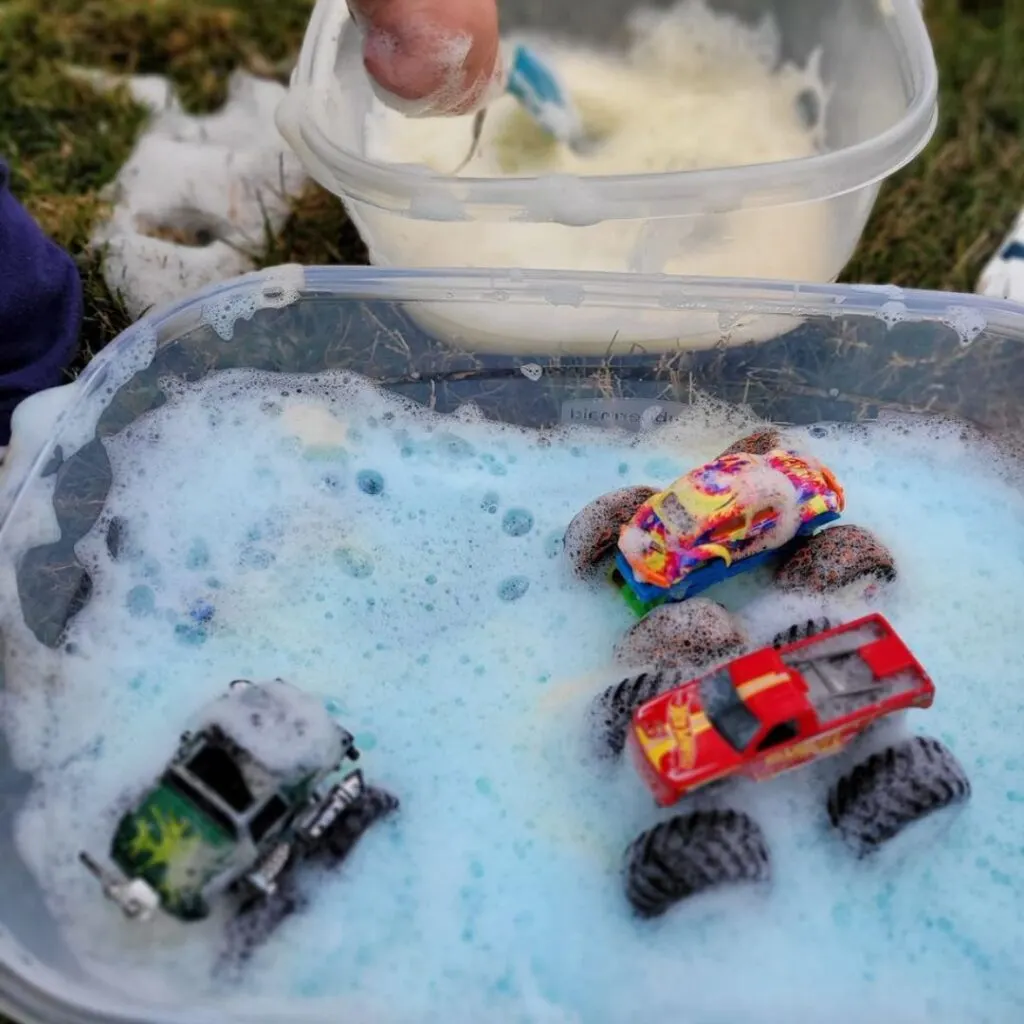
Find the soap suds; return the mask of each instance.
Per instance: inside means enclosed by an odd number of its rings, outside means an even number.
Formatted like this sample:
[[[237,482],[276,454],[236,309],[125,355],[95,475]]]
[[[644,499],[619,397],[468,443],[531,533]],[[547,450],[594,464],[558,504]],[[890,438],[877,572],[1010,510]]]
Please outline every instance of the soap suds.
[[[286,780],[285,785],[301,784],[309,774],[340,762],[343,752],[342,737],[321,701],[284,680],[275,680],[226,694],[204,707],[191,726],[193,733],[213,725],[250,753],[261,766]]]
[[[562,222],[529,225],[528,229],[484,223],[445,224],[408,220],[388,224],[387,262],[438,266],[441,248],[458,248],[460,261],[471,266],[542,266],[572,269],[637,270],[740,277],[763,264],[765,245],[773,251],[774,277],[819,279],[821,264],[829,258],[829,227],[819,203],[652,222],[599,221],[606,214],[586,202],[586,177],[595,175],[654,174],[775,162],[811,156],[820,150],[826,99],[812,60],[804,70],[781,62],[779,33],[768,17],[755,27],[710,11],[700,0],[690,0],[669,11],[642,11],[631,20],[632,45],[623,56],[542,40],[542,53],[564,80],[581,115],[585,134],[596,142],[592,150],[579,154],[541,131],[510,95],[502,96],[489,106],[479,150],[460,175],[466,177],[539,176],[536,216]],[[473,117],[414,120],[378,104],[366,118],[366,153],[382,163],[423,164],[450,175],[469,152]],[[579,175],[584,181],[560,180],[554,193],[542,187],[545,176]],[[809,124],[804,113],[807,95],[815,98],[816,120]],[[588,230],[568,230],[566,224],[592,224]],[[372,226],[376,213],[360,211]],[[580,203],[595,211],[582,215]]]
[[[6,647],[2,724],[18,768],[34,775],[34,791],[16,821],[16,843],[81,965],[100,985],[180,1009],[186,992],[209,1013],[287,1008],[287,1016],[474,1024],[526,1019],[602,1022],[675,1017],[702,1024],[741,1019],[757,1024],[821,1016],[839,1024],[1020,1020],[1024,950],[1024,886],[1019,871],[1024,804],[1018,610],[1024,603],[1024,503],[1017,468],[950,425],[928,420],[790,431],[847,486],[847,521],[872,529],[896,552],[901,577],[878,601],[937,683],[935,708],[909,714],[906,725],[950,745],[971,776],[973,799],[936,842],[900,860],[856,861],[827,829],[821,780],[813,769],[731,791],[731,800],[764,828],[774,860],[768,891],[717,893],[647,924],[630,917],[619,876],[622,853],[636,834],[664,818],[628,764],[604,768],[588,756],[587,710],[595,694],[621,676],[613,655],[634,619],[603,579],[583,581],[572,572],[560,541],[571,518],[594,497],[629,485],[663,486],[754,427],[734,410],[700,407],[646,436],[575,428],[538,434],[488,423],[475,410],[447,418],[380,394],[346,373],[299,378],[234,371],[168,389],[168,402],[105,443],[115,481],[101,520],[75,549],[94,577],[93,599],[72,621],[62,650],[44,650],[28,632],[13,594],[16,562],[53,525],[51,477],[35,481],[0,550],[0,617]],[[278,677],[298,685],[355,736],[367,777],[399,797],[401,810],[369,832],[340,870],[302,875],[310,901],[257,951],[240,987],[209,977],[223,938],[223,918],[187,925],[161,920],[141,930],[122,919],[75,860],[79,848],[104,851],[119,810],[164,766],[192,715],[233,679]],[[810,616],[851,617],[860,607],[777,592],[756,572],[716,590],[756,643]],[[112,559],[105,536],[112,516],[124,519],[124,553]]]

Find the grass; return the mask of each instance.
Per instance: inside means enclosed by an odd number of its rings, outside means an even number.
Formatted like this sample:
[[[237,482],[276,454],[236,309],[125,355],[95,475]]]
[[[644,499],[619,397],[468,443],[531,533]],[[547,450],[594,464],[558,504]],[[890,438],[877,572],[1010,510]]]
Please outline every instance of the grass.
[[[104,286],[95,260],[85,249],[90,229],[103,207],[100,191],[127,156],[144,117],[125,94],[100,95],[60,73],[68,62],[119,71],[168,73],[188,106],[195,111],[212,109],[222,100],[229,72],[237,66],[285,81],[304,31],[312,0],[5,0],[0,5],[0,154],[12,164],[14,190],[53,238],[76,255],[88,295],[82,345],[88,357],[126,327],[129,317]],[[941,124],[926,153],[884,186],[862,243],[842,279],[969,291],[1024,197],[1024,49],[1024,0],[926,0],[926,13],[941,72]],[[268,246],[265,262],[358,263],[365,259],[362,247],[334,198],[313,185],[296,203],[290,223]]]

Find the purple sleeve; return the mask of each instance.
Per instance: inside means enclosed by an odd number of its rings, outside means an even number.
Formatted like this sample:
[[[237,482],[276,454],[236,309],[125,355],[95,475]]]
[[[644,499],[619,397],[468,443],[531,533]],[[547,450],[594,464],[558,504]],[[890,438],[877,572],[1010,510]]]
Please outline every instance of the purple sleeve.
[[[75,355],[82,316],[82,287],[77,269],[70,256],[48,239],[8,189],[8,167],[0,161],[0,446],[9,442],[11,412],[21,400],[36,392],[65,382],[63,372]]]

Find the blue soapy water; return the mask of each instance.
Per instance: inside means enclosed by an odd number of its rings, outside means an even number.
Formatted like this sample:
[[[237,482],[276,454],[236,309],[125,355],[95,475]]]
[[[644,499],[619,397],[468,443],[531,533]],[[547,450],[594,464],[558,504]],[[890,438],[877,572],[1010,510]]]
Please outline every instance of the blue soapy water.
[[[534,517],[532,513],[522,508],[512,508],[503,516],[502,525],[504,532],[513,537],[523,537],[532,530],[534,523]]]
[[[187,568],[195,570],[201,569],[208,566],[210,558],[209,549],[205,541],[201,538],[196,538],[192,543],[189,549],[186,562]]]
[[[357,579],[362,579],[372,575],[374,567],[372,558],[365,552],[351,548],[339,548],[334,553],[334,558],[343,573]]]
[[[499,584],[498,593],[500,598],[504,601],[508,602],[515,601],[524,596],[528,590],[530,585],[530,580],[524,576],[513,576],[505,579]]]
[[[134,587],[128,592],[125,603],[130,615],[136,618],[155,613],[155,594],[152,588],[143,584]]]
[[[361,491],[369,495],[378,495],[384,492],[384,479],[380,473],[374,470],[361,470],[357,476],[357,484]]]
[[[147,465],[146,486],[116,488],[109,500],[161,574],[107,558],[98,535],[79,544],[98,563],[96,595],[70,627],[90,656],[68,660],[62,701],[49,701],[27,664],[8,674],[10,736],[16,757],[31,765],[38,789],[18,831],[20,852],[53,897],[65,938],[108,983],[133,990],[190,991],[227,1011],[236,997],[287,1001],[294,1020],[330,999],[339,1016],[429,1022],[678,1020],[687,1024],[828,1019],[831,1024],[1024,1020],[1024,888],[1020,868],[1024,851],[1024,650],[1015,639],[1024,593],[1024,500],[1008,472],[955,437],[883,428],[819,432],[808,447],[833,468],[847,489],[847,520],[873,529],[896,553],[902,574],[880,605],[934,678],[939,692],[932,710],[911,712],[907,726],[947,741],[972,777],[973,799],[937,839],[901,858],[854,859],[828,830],[822,781],[813,769],[730,790],[731,804],[759,820],[773,853],[771,886],[711,894],[649,923],[634,919],[623,896],[619,865],[628,842],[673,811],[658,810],[629,764],[595,764],[586,741],[587,701],[615,678],[611,649],[633,619],[621,599],[600,578],[581,583],[558,556],[565,525],[586,501],[629,483],[667,484],[647,469],[690,466],[716,455],[736,434],[709,435],[703,419],[637,457],[632,436],[595,432],[556,435],[543,447],[531,433],[416,416],[338,378],[332,409],[349,424],[348,456],[387,479],[387,506],[352,488],[327,496],[298,452],[274,454],[272,479],[256,470],[281,441],[278,420],[262,411],[259,380],[230,372],[177,395],[154,414],[156,442],[107,440],[118,481]],[[187,926],[169,954],[162,938],[146,944],[81,878],[77,849],[105,850],[112,806],[164,766],[188,717],[234,678],[284,676],[311,691],[359,741],[366,778],[400,796],[400,811],[366,835],[340,870],[308,872],[310,902],[257,951],[240,990],[209,986],[221,932],[216,920]],[[748,579],[720,595],[760,637],[801,617]],[[169,624],[150,610],[200,608],[187,558],[199,536],[218,570],[215,615]],[[481,505],[481,451],[505,453],[506,476],[487,482],[505,515],[497,522]],[[236,410],[213,427],[196,412],[204,402]],[[231,569],[243,549],[273,555],[263,566]]]

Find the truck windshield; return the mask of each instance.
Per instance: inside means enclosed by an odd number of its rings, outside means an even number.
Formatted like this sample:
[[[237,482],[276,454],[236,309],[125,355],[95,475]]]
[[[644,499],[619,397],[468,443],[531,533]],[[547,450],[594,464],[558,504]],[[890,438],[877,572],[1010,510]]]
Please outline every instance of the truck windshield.
[[[178,793],[195,806],[198,810],[204,814],[219,828],[232,838],[237,838],[237,830],[230,816],[222,808],[177,771],[170,768],[163,777],[164,784]]]
[[[225,802],[234,811],[244,813],[252,807],[255,801],[241,769],[229,752],[222,747],[212,742],[205,742],[191,757],[186,766],[189,773],[200,781]]]
[[[659,518],[673,531],[684,535],[689,534],[696,527],[696,520],[683,506],[674,492],[669,492],[661,501],[658,513]]]
[[[733,684],[727,668],[704,678],[700,684],[700,698],[706,716],[716,731],[739,753],[745,751],[756,735],[761,725],[760,721],[743,701]]]

